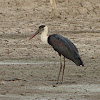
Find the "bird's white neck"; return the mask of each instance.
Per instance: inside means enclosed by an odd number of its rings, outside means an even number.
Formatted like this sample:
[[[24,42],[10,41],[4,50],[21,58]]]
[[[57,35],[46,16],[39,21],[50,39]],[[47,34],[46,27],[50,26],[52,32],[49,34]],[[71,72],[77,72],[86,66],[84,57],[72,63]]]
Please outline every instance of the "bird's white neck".
[[[48,40],[48,35],[47,37],[48,32],[48,28],[49,27],[45,26],[44,30],[41,34],[41,41],[45,44],[47,44]]]

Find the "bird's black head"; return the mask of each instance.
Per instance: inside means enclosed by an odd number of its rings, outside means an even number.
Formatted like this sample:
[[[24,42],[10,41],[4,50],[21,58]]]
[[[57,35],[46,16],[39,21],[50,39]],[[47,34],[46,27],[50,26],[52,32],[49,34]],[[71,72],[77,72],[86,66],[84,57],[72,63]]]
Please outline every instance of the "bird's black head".
[[[43,30],[44,32],[45,25],[43,25],[39,26],[39,30],[38,28],[40,34]]]
[[[39,33],[42,33],[44,31],[45,25],[41,25],[40,27],[39,25],[39,28],[33,35],[30,39],[31,39]]]
[[[45,27],[45,25],[41,25],[40,27],[39,25],[39,29],[41,29]]]

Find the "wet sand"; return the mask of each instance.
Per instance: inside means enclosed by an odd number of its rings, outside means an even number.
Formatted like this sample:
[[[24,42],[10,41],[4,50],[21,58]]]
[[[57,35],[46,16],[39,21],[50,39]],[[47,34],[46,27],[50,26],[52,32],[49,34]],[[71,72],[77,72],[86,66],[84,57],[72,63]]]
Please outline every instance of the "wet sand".
[[[100,98],[100,4],[99,0],[92,1],[90,0],[86,1],[82,0],[82,1],[76,0],[78,1],[72,0],[71,1],[65,0],[58,0],[57,3],[56,16],[52,17],[50,4],[48,0],[43,0],[43,2],[35,0],[15,0],[17,1],[9,0],[1,0],[0,3],[0,61],[0,100],[99,100]],[[66,59],[66,66],[65,71],[64,80],[63,84],[56,84],[59,67],[59,57],[57,53],[53,50],[51,46],[44,44],[40,41],[40,35],[38,35],[33,39],[29,41],[29,37],[39,28],[37,27],[42,24],[46,24],[49,28],[49,34],[57,33],[62,35],[70,39],[77,47],[80,53],[80,55],[84,63],[85,67],[77,66],[70,60]]]

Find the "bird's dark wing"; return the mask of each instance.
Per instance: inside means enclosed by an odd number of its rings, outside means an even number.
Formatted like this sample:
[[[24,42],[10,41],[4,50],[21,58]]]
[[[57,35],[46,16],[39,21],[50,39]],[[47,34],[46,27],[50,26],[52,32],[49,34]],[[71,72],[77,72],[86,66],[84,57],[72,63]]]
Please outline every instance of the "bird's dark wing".
[[[54,49],[56,51],[60,54],[69,59],[75,62],[76,63],[75,59],[76,60],[77,59],[81,59],[78,53],[78,50],[74,44],[68,39],[62,36],[57,34],[52,34],[54,35],[50,35],[48,38],[48,42]]]
[[[57,51],[61,50],[62,51],[64,52],[66,48],[66,52],[70,52],[73,53],[78,52],[78,50],[74,44],[68,39],[62,36],[57,34],[52,34],[54,35],[50,35],[48,39],[48,43]],[[59,51],[59,53],[60,53],[60,52]]]
[[[76,47],[69,39],[57,34],[55,36],[56,40],[57,39],[62,42],[64,43],[62,44],[65,44],[69,49],[70,50],[72,51],[70,52],[78,52],[78,49]]]

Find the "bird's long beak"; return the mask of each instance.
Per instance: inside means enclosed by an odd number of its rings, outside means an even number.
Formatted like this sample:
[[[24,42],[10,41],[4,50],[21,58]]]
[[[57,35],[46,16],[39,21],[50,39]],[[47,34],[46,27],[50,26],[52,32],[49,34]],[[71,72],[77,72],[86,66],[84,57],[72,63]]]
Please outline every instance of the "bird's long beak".
[[[33,35],[33,36],[28,39],[30,40],[37,35],[40,31],[40,29],[38,29]]]

